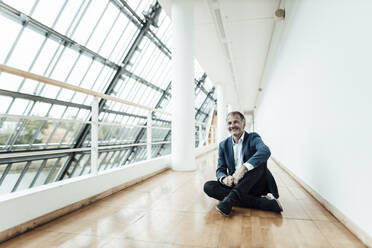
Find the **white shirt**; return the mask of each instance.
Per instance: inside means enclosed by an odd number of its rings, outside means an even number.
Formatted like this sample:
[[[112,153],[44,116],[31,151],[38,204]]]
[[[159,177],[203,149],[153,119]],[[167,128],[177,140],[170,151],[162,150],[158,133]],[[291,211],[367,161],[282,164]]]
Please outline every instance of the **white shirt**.
[[[231,137],[233,145],[234,156],[235,170],[236,171],[237,171],[242,167],[240,166],[245,166],[247,169],[249,171],[255,168],[254,167],[254,166],[247,162],[245,163],[243,163],[243,157],[242,146],[244,139],[245,132],[244,131],[242,135],[239,139],[237,143],[236,144],[232,136]],[[221,177],[220,180],[221,184],[224,178],[225,177]]]
[[[244,140],[245,133],[244,131],[242,135],[239,139],[237,143],[235,143],[233,137],[231,137],[232,139],[234,155],[235,169],[235,171],[237,171],[244,165],[248,170],[248,171],[253,169],[255,167],[247,162],[245,163],[243,163],[243,159],[242,144]]]

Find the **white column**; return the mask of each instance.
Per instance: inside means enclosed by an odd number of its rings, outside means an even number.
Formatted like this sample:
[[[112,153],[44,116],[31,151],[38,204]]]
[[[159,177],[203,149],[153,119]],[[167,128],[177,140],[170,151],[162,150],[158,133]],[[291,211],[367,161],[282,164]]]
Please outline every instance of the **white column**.
[[[147,160],[151,159],[152,153],[152,111],[150,111],[148,112],[147,121],[147,135],[146,133],[147,141],[146,147],[147,151]]]
[[[227,104],[227,113],[229,113],[233,111],[232,109],[232,105],[231,104]]]
[[[198,134],[199,140],[199,147],[202,147],[203,145],[203,141],[202,128],[202,124],[199,124],[198,128],[199,130]]]
[[[194,152],[195,148],[195,135],[194,131],[195,127],[194,114],[194,64],[193,66],[194,52],[193,20],[194,12],[193,14],[194,0],[173,0],[171,12],[172,14],[173,42],[172,47],[172,134],[172,169],[180,171],[188,171],[196,169]]]
[[[91,174],[93,175],[97,175],[98,169],[98,119],[99,111],[98,102],[98,98],[94,97],[92,101],[91,108],[92,117],[91,120]]]
[[[232,104],[227,104],[227,111],[226,115],[231,112],[233,111],[233,107]],[[226,130],[225,128],[226,132],[226,137],[230,135],[229,131],[227,129],[227,123],[226,126]]]
[[[217,143],[221,142],[221,141],[227,137],[227,129],[226,120],[227,110],[224,98],[224,91],[223,86],[219,85],[216,86],[217,94]]]

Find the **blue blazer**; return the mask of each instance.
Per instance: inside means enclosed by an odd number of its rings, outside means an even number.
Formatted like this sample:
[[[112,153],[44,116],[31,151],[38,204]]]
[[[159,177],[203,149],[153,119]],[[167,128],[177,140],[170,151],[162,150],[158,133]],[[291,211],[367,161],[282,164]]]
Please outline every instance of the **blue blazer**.
[[[278,198],[279,194],[275,180],[271,173],[267,167],[267,161],[271,154],[270,150],[263,142],[261,138],[257,133],[253,132],[249,133],[245,132],[242,147],[243,159],[243,163],[247,162],[254,166],[255,168],[259,166],[264,166],[266,171],[267,187],[270,193],[272,193],[274,197]],[[230,136],[219,143],[219,150],[218,163],[216,173],[217,180],[220,181],[220,177],[225,177],[228,175],[232,175],[235,171],[235,167],[233,145],[232,137]]]

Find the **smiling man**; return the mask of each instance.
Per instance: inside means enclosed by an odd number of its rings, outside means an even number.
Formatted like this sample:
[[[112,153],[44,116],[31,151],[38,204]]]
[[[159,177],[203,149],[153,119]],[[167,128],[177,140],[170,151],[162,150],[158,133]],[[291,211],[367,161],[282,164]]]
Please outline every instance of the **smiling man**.
[[[254,132],[248,133],[244,131],[245,125],[245,119],[242,113],[235,111],[227,114],[227,126],[231,136],[219,143],[219,153],[217,169],[216,171],[217,181],[209,181],[204,184],[204,191],[207,195],[220,201],[216,208],[223,215],[228,216],[231,212],[233,206],[250,208],[271,211],[279,213],[283,211],[282,207],[277,199],[279,196],[277,186],[275,180],[267,167],[267,161],[271,154],[269,149],[263,142],[258,134]]]

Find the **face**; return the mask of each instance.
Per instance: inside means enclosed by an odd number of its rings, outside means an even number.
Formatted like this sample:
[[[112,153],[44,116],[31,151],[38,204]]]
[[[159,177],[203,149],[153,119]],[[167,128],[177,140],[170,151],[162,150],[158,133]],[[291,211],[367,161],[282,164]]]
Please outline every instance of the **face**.
[[[227,119],[227,124],[228,130],[232,136],[239,137],[244,132],[245,124],[241,119],[239,115],[229,115]]]

